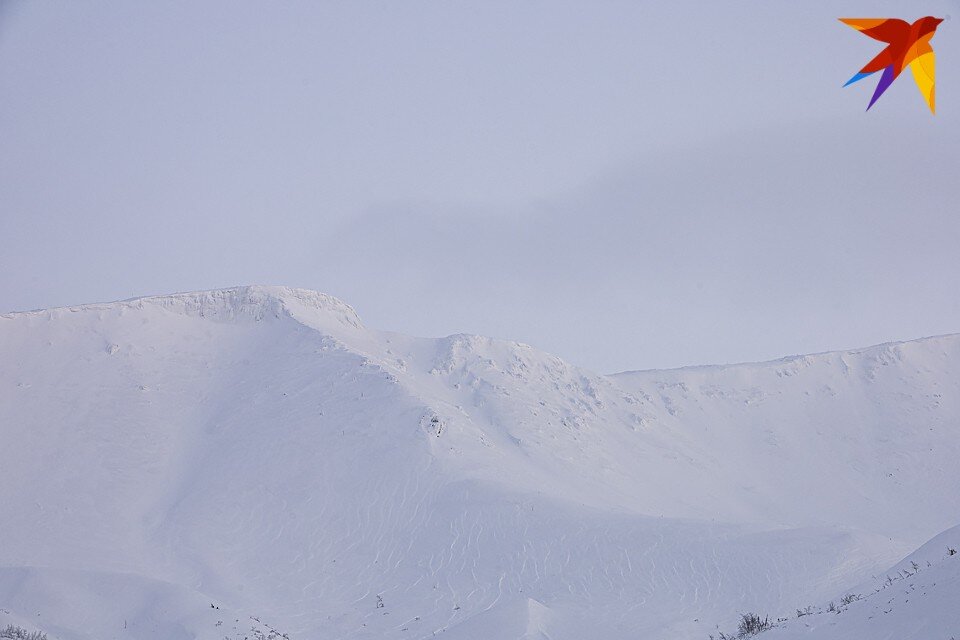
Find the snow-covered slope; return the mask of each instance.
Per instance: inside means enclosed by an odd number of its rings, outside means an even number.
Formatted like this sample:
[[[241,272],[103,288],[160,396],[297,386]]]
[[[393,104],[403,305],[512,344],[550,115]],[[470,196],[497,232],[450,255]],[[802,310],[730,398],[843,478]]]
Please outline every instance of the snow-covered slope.
[[[269,635],[268,624],[293,638],[676,638],[699,638],[735,622],[738,611],[790,612],[856,585],[959,519],[960,336],[953,336],[759,364],[600,376],[527,346],[468,335],[423,339],[366,329],[349,306],[321,293],[273,287],[246,287],[0,316],[0,505],[0,615],[27,621],[61,638],[218,638]]]
[[[804,607],[797,611],[798,617],[783,623],[761,636],[762,640],[797,640],[811,638],[830,640],[868,639],[873,640],[954,640],[960,636],[960,545],[960,526],[945,531],[881,575],[850,590],[829,603],[814,607]]]
[[[955,464],[960,447],[960,336],[952,335],[851,351],[795,357],[769,363],[621,374],[615,378],[624,387],[647,394],[666,408],[670,423],[704,447],[701,459],[719,451],[736,459],[737,465],[718,463],[712,477],[726,491],[744,496],[752,508],[785,523],[840,523],[903,538],[917,545],[934,533],[957,523],[960,505]]]

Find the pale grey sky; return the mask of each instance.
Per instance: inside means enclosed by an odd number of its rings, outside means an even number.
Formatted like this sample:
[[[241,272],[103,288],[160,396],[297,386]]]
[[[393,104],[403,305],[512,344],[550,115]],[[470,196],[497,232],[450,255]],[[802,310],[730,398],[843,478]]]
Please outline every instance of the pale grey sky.
[[[938,116],[930,116],[908,72],[865,114],[875,80],[840,87],[883,46],[836,21],[838,17],[960,15],[957,1],[903,2],[425,2],[0,2],[0,312],[251,283],[282,284],[324,290],[354,305],[369,326],[422,335],[473,332],[521,340],[598,371],[751,360],[960,331],[960,211],[956,198],[960,160],[960,20],[945,21],[932,42],[938,55]]]

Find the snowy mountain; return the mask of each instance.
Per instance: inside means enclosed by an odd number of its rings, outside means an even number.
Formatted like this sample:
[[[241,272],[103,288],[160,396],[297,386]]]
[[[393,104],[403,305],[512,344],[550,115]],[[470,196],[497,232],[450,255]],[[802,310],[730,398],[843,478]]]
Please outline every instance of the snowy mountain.
[[[427,340],[365,328],[351,307],[322,293],[275,287],[244,287],[0,316],[0,447],[0,629],[8,622],[66,640],[270,637],[271,629],[295,639],[401,638],[700,639],[735,626],[741,612],[752,611],[783,618],[866,584],[934,535],[960,523],[960,335],[754,364],[598,375],[522,344],[466,335]],[[939,598],[960,597],[956,569],[947,558],[929,568]],[[933,605],[923,611],[947,640],[953,614]],[[823,615],[803,617],[768,633],[785,634]],[[868,605],[866,597],[835,618],[837,625]]]

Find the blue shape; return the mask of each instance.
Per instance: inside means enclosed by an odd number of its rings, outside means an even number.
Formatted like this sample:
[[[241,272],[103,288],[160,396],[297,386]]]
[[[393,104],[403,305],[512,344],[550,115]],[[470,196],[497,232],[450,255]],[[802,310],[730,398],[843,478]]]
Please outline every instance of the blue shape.
[[[845,87],[850,85],[869,76],[875,72],[867,73],[863,73],[861,72],[852,77],[847,83],[843,85]]]

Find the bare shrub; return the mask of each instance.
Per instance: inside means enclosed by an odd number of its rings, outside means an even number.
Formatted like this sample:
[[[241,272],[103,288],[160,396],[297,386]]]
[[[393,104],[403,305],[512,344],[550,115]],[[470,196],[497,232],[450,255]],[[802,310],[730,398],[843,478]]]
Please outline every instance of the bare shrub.
[[[21,640],[48,640],[46,634],[41,632],[31,632],[18,626],[8,625],[6,628],[0,629],[0,638],[4,639]]]
[[[738,638],[744,638],[755,635],[767,630],[771,629],[773,625],[770,621],[768,615],[762,618],[758,615],[753,613],[746,613],[741,615],[740,621],[738,625]]]

